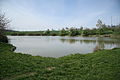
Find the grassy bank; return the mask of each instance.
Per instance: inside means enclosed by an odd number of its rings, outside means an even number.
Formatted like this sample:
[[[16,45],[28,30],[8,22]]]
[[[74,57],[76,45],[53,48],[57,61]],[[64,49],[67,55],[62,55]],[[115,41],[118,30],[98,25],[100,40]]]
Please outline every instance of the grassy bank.
[[[92,37],[114,37],[112,38],[116,37],[114,38],[120,38],[120,34],[111,33],[107,34],[98,34],[96,30],[96,32],[94,31],[95,32],[90,32],[88,33],[87,31],[83,31],[85,33],[82,33],[82,31],[74,32],[76,31],[73,32],[67,31],[62,32],[64,31],[55,30],[53,31],[48,31],[50,32],[44,31],[11,31],[5,32],[5,35],[16,36],[79,36]]]
[[[120,78],[120,49],[106,50],[104,50],[97,52],[89,54],[81,55],[83,54],[78,54],[70,55],[58,58],[53,58],[37,56],[33,56],[25,54],[17,53],[13,52],[12,50],[13,46],[9,44],[1,43],[0,44],[0,80],[119,80]]]

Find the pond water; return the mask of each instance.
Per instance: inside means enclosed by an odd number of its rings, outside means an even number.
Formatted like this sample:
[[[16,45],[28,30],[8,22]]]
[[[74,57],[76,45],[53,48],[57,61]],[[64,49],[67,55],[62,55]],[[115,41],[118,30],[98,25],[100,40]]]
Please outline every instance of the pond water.
[[[79,53],[84,54],[93,52],[99,49],[111,49],[116,47],[120,47],[120,40],[112,38],[107,38],[91,37],[72,37],[64,36],[66,37],[56,36],[8,36],[9,40],[10,38],[10,43],[17,47],[15,51],[16,52],[20,52],[26,54],[30,54],[34,56],[38,56],[51,57],[60,57],[65,56],[71,54]]]

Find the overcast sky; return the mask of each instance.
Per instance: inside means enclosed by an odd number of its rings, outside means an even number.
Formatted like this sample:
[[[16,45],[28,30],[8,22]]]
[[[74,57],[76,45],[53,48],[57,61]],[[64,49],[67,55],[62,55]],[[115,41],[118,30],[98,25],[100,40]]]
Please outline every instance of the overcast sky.
[[[3,12],[5,12],[7,17],[11,20],[12,20],[11,25],[10,25],[12,29],[17,30],[45,30],[49,28],[50,29],[60,29],[64,27],[79,27],[81,26],[91,28],[95,27],[97,20],[100,19],[105,23],[108,24],[110,24],[111,20],[110,19],[112,15],[114,18],[113,23],[116,24],[119,22],[120,16],[120,0],[0,0],[0,10]]]

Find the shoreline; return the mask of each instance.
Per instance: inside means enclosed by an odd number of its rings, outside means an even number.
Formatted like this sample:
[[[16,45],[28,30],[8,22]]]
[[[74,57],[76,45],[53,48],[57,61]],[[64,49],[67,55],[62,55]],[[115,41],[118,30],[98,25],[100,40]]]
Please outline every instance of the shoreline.
[[[52,80],[56,79],[61,80],[59,79],[66,80],[74,80],[78,79],[83,80],[85,79],[90,80],[92,79],[97,80],[119,80],[120,78],[120,73],[119,75],[120,69],[120,48],[115,48],[111,50],[103,50],[89,54],[73,54],[57,58],[50,57],[34,56],[28,54],[16,53],[11,50],[14,47],[10,44],[0,43],[0,66],[0,73],[1,71],[0,78],[2,80],[31,80]]]
[[[109,35],[92,35],[84,36],[80,35],[74,36],[64,35],[68,37],[105,37],[116,38],[120,38],[120,35],[115,35],[111,34]],[[38,35],[34,34],[31,35],[27,34],[21,35],[22,34],[18,34],[16,35],[6,35],[9,36],[59,36],[61,35],[40,35],[36,34]],[[60,36],[62,37],[64,37],[64,36]]]

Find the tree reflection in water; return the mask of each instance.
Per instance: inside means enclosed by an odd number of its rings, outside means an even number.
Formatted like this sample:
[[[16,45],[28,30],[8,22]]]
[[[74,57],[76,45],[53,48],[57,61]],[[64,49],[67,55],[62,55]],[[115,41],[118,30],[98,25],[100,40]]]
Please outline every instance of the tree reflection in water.
[[[112,48],[114,48],[116,44],[116,47],[120,47],[120,40],[119,39],[105,38],[101,38],[97,37],[99,38],[94,39],[96,38],[92,39],[87,38],[85,39],[69,39],[61,38],[60,41],[64,43],[68,43],[73,44],[77,42],[80,42],[80,44],[84,44],[82,43],[87,44],[94,44],[95,46],[94,51],[93,49],[94,52],[97,51],[107,48],[104,46],[108,45]]]

